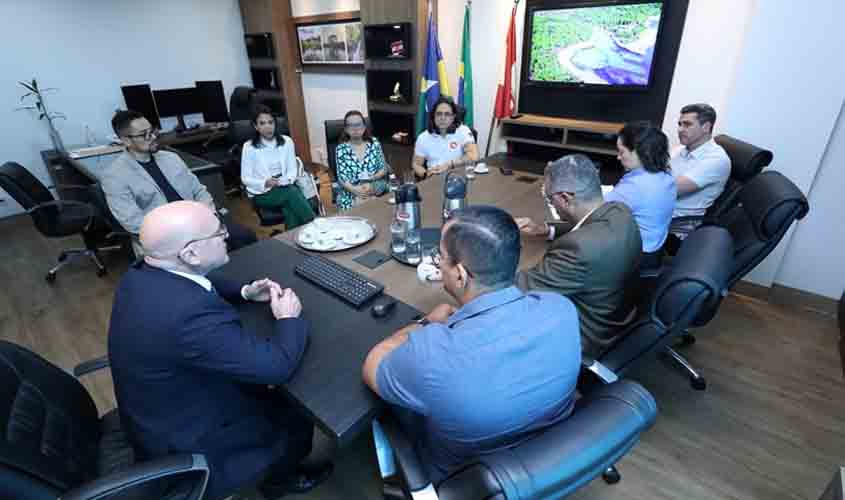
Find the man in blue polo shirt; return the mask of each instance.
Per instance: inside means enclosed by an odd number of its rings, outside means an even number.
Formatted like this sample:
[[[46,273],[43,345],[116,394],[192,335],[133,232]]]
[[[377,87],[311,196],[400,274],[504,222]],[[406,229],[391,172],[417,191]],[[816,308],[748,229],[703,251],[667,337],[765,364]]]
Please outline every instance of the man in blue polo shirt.
[[[439,305],[418,323],[401,329],[374,347],[367,356],[363,369],[364,382],[386,401],[401,408],[400,413],[414,412],[416,419],[400,418],[401,423],[415,444],[432,482],[436,485],[453,468],[471,457],[517,443],[538,430],[564,420],[572,411],[581,355],[578,316],[574,305],[562,295],[548,292],[523,292],[513,284],[520,253],[519,229],[511,216],[496,207],[474,206],[454,212],[444,227],[440,247],[444,289],[461,305],[458,309],[446,304]]]

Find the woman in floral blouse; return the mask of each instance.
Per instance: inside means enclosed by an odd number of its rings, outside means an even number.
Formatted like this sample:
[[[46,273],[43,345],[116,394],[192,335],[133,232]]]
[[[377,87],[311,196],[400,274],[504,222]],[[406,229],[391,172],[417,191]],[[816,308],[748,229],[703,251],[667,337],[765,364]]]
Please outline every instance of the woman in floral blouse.
[[[380,144],[377,139],[373,138],[367,128],[361,112],[353,110],[345,114],[344,121],[344,130],[340,138],[340,143],[336,150],[337,179],[343,191],[338,194],[336,204],[339,210],[347,210],[359,202],[384,193],[387,189],[386,177],[388,167]]]

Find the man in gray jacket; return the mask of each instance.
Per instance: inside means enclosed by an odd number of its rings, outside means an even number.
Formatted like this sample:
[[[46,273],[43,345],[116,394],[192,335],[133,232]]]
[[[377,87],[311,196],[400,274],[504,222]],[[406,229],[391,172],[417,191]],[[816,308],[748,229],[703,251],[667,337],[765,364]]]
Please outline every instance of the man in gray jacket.
[[[568,226],[535,222],[528,218],[516,218],[522,234],[545,237],[551,241],[543,258],[537,265],[518,274],[517,285],[522,289],[555,291],[569,298],[575,305],[579,314],[583,353],[593,357],[599,355],[618,339],[624,328],[633,318],[635,312],[632,295],[626,292],[637,283],[642,246],[640,231],[629,208],[621,202],[604,202],[597,169],[589,158],[582,154],[563,156],[548,165],[545,172],[545,198],[564,219],[575,225]]]
[[[127,149],[104,170],[100,179],[110,210],[124,230],[137,235],[145,215],[153,209],[170,202],[184,200],[202,202],[216,212],[214,200],[208,191],[176,153],[159,150],[158,133],[141,113],[129,110],[116,112],[112,120],[112,127]],[[258,241],[255,235],[251,230],[227,218],[226,222],[230,235],[227,243],[231,251]],[[140,256],[140,246],[135,244],[135,252]]]

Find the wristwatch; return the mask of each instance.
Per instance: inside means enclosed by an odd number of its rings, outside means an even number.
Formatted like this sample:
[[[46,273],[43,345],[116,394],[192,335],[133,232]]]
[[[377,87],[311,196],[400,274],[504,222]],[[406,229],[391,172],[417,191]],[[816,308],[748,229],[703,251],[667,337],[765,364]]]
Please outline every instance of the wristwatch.
[[[423,326],[429,325],[430,321],[427,317],[423,316],[414,322],[420,325]]]

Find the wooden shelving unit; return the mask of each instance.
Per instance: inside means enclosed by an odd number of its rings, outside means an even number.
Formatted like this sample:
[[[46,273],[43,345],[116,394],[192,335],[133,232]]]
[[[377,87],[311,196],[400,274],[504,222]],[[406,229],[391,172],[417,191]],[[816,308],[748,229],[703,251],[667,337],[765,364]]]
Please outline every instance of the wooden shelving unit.
[[[615,156],[617,152],[616,145],[616,135],[624,124],[620,123],[581,120],[549,117],[537,115],[526,114],[516,118],[506,118],[502,120],[503,127],[502,136],[506,141],[563,149],[610,155]]]
[[[437,11],[437,0],[360,0],[361,21],[364,26],[411,22],[413,35],[410,51],[411,57],[407,59],[365,59],[365,71],[390,70],[412,72],[411,80],[413,89],[407,103],[390,103],[368,99],[368,114],[372,117],[374,112],[388,114],[394,118],[400,118],[412,125],[407,143],[397,143],[391,140],[389,134],[376,130],[391,164],[397,171],[403,172],[411,169],[411,158],[413,153],[414,133],[413,125],[417,111],[420,81],[424,58],[429,2],[436,19]]]

